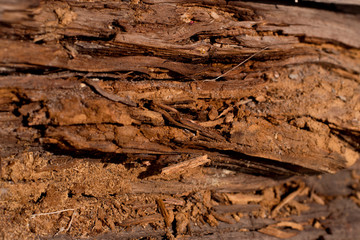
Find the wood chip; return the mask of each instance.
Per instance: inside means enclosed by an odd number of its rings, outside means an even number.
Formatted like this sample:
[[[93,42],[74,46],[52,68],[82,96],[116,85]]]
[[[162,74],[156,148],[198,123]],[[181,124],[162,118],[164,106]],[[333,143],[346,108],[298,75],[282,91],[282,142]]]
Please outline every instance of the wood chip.
[[[165,205],[162,199],[157,199],[156,202],[159,210],[164,219],[164,220],[166,227],[169,227],[170,226],[172,221],[171,219],[168,211],[165,207]]]
[[[318,204],[323,205],[325,205],[325,201],[320,196],[313,192],[311,194],[311,199]]]
[[[103,222],[105,218],[105,212],[103,208],[99,208],[98,210],[97,217],[98,215],[98,219],[102,220]]]
[[[218,113],[217,108],[216,110],[213,106],[210,111],[208,113],[208,117],[211,121],[216,119],[218,115]]]
[[[305,187],[304,183],[301,183],[298,189],[290,194],[281,201],[274,209],[271,214],[271,215],[273,218],[276,217],[279,211],[279,210],[296,197],[300,194],[301,194]]]
[[[211,161],[206,154],[202,156],[190,159],[186,161],[180,162],[180,163],[169,166],[162,169],[161,174],[162,175],[169,175],[171,174],[184,172],[189,169],[195,168],[199,166],[203,165],[210,162]]]
[[[241,219],[239,215],[237,214],[232,214],[232,216],[235,220],[236,222],[240,222]]]
[[[225,194],[230,202],[233,204],[237,204],[242,205],[248,204],[250,202],[259,202],[263,200],[263,196],[262,195],[246,194],[240,193],[236,193],[238,194]]]
[[[235,107],[231,106],[227,108],[216,118],[218,119],[225,115],[229,112],[235,109],[233,108]]]
[[[224,222],[229,224],[233,224],[235,223],[233,219],[231,219],[224,215],[216,213],[217,212],[211,211],[211,215],[212,215],[219,221]]]
[[[236,103],[235,106],[238,107],[241,105],[242,105],[252,102],[252,99],[248,99],[246,100],[242,100]]]
[[[211,226],[213,227],[218,226],[219,223],[218,222],[214,216],[215,215],[209,214],[208,214],[206,218],[206,222]]]
[[[289,202],[288,205],[295,208],[298,214],[299,214],[304,211],[307,211],[311,208],[308,205],[300,203],[300,202],[293,200]]]
[[[313,225],[314,228],[319,229],[323,229],[322,225],[318,220],[314,220]]]
[[[273,226],[268,226],[259,230],[257,231],[259,232],[268,235],[283,239],[285,239],[293,237],[297,235],[299,233],[295,232],[286,232],[278,229]]]
[[[185,201],[182,199],[166,198],[165,200],[164,198],[164,203],[167,204],[176,205],[183,206],[185,205]]]
[[[229,123],[233,122],[234,118],[234,114],[232,113],[228,113],[225,118],[225,123]]]
[[[266,100],[266,98],[264,96],[260,95],[261,96],[258,96],[254,99],[258,102],[265,102]]]
[[[199,122],[198,124],[203,127],[214,127],[223,123],[224,119],[223,118],[219,118],[219,119],[213,121]]]
[[[285,221],[281,221],[283,222],[280,222],[276,224],[275,225],[275,226],[280,227],[287,227],[297,230],[301,231],[304,230],[303,225],[302,225],[298,223]]]

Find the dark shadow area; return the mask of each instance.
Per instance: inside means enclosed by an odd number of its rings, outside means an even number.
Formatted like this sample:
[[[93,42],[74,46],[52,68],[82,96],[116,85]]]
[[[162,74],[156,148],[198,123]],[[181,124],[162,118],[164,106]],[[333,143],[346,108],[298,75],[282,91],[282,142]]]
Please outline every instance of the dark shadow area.
[[[247,174],[248,174],[270,178],[276,180],[280,180],[299,175],[316,175],[322,173],[297,165],[264,158],[247,155],[239,152],[229,151],[219,151],[221,155],[218,154],[210,155],[211,162],[212,163],[206,166],[222,169],[226,169]],[[62,149],[55,145],[46,145],[45,149],[51,152],[55,155],[66,155],[78,159],[84,159],[96,161],[100,161],[105,163],[122,164],[128,169],[136,168],[146,160],[150,163],[145,171],[139,174],[138,178],[141,179],[160,174],[164,167],[184,161],[179,155],[168,155],[146,154],[125,154],[107,153],[95,151],[80,150],[72,149]],[[174,159],[175,156],[179,156],[179,159]]]
[[[36,75],[40,75],[40,76],[63,72],[61,71],[65,70],[60,68],[54,67],[50,67],[33,65],[17,66],[15,65],[10,68],[6,69],[5,68],[0,70],[0,76],[9,76],[7,75],[17,76],[29,74]]]
[[[331,131],[334,134],[340,139],[346,142],[351,146],[353,147],[355,151],[360,151],[360,132],[355,130],[339,129],[332,128]]]
[[[146,170],[146,171],[141,172],[138,176],[139,179],[144,179],[148,177],[157,175],[161,173],[161,169],[165,166],[156,162],[154,163],[152,163]]]
[[[253,175],[266,177],[278,180],[289,178],[289,177],[299,175],[315,175],[322,173],[311,169],[305,168],[298,165],[287,163],[282,162],[265,158],[258,157],[252,156],[237,152],[231,151],[219,151],[224,154],[222,156],[212,160],[211,166],[222,168],[244,173]]]
[[[128,156],[124,154],[111,153],[107,153],[96,151],[81,150],[73,149],[67,149],[59,148],[59,146],[51,144],[46,144],[43,149],[52,153],[57,156],[68,156],[75,159],[84,159],[91,160],[100,161],[108,163],[113,163],[120,164],[124,163],[128,160]]]

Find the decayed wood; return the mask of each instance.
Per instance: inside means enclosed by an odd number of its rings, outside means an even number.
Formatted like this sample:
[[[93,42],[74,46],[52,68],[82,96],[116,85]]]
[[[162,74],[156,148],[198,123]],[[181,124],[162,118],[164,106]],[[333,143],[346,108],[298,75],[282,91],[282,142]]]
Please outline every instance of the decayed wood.
[[[180,173],[181,175],[181,173],[190,169],[195,168],[199,166],[203,165],[210,162],[210,159],[208,159],[207,155],[206,155],[191,159],[166,167],[161,170],[161,174],[166,175]]]
[[[11,154],[23,147],[55,146],[73,153],[86,153],[126,155],[128,159],[141,159],[155,162],[162,156],[166,156],[164,166],[174,161],[172,155],[181,155],[183,160],[207,154],[212,166],[272,176],[287,176],[310,173],[333,172],[353,164],[359,157],[359,71],[359,32],[356,27],[360,15],[294,6],[234,1],[166,1],[147,0],[137,2],[35,1],[23,12],[24,18],[8,18],[7,12],[1,15],[0,64],[2,74],[0,78],[1,98],[1,147],[3,156]],[[222,75],[250,56],[254,57],[216,81],[206,81]],[[265,48],[260,54],[253,55]]]

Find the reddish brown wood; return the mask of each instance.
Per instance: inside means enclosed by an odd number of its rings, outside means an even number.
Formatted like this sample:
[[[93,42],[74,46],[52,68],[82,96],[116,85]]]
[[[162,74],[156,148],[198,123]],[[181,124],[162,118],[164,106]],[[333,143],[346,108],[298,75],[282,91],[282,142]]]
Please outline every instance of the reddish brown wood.
[[[326,185],[342,183],[339,179],[350,179],[348,170],[334,177],[324,176],[325,182],[308,177],[303,181],[295,176],[337,172],[354,164],[359,157],[360,141],[360,41],[358,4],[323,1],[271,1],[195,1],[191,0],[95,1],[0,1],[0,139],[1,179],[7,202],[15,204],[3,208],[2,220],[19,217],[28,228],[20,238],[28,238],[33,233],[59,233],[59,229],[41,229],[41,219],[27,220],[33,212],[43,210],[52,211],[55,203],[64,208],[77,201],[88,208],[79,210],[79,222],[97,234],[108,228],[116,232],[115,237],[176,236],[189,235],[193,238],[208,239],[223,237],[268,239],[257,230],[273,228],[280,219],[263,217],[275,210],[298,223],[318,220],[320,227],[310,222],[298,236],[298,240],[326,234],[328,228],[334,229],[334,238],[342,234],[333,221],[321,218],[344,210],[353,212],[347,217],[333,217],[343,223],[358,223],[356,203],[358,187],[342,186],[344,193]],[[47,223],[68,226],[70,219],[75,219],[75,227],[69,229],[69,235],[78,237],[85,232],[76,227],[76,215],[62,215]],[[230,201],[229,196],[240,194],[256,194],[260,202],[242,205]],[[318,204],[324,201],[330,208],[310,204],[309,215],[295,214],[307,201],[316,202],[310,195],[315,188]],[[147,228],[136,233],[126,231],[122,228],[153,223],[162,230]],[[192,165],[181,164],[206,155],[210,161]],[[161,214],[155,209],[155,198],[164,203]],[[295,193],[294,199],[277,208],[283,199]],[[91,168],[94,172],[82,180],[76,179]],[[181,168],[181,172],[160,174],[172,168]],[[295,190],[301,185],[309,194],[302,195]],[[69,177],[68,181],[57,175],[58,171]],[[239,210],[246,216],[237,222]],[[350,238],[358,233],[351,226]],[[273,202],[265,202],[269,193]],[[200,228],[193,224],[206,224]],[[164,217],[167,226],[161,225]]]

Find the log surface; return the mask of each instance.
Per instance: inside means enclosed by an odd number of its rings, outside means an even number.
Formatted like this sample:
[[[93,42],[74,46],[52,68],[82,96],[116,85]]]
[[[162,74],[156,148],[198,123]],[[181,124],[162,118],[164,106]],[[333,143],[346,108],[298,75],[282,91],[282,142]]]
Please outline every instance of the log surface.
[[[74,152],[87,152],[117,154],[146,159],[153,156],[189,154],[194,157],[207,153],[215,166],[262,174],[290,176],[294,174],[332,172],[351,165],[358,159],[360,123],[359,62],[360,33],[357,28],[359,15],[287,5],[232,1],[227,4],[221,1],[165,1],[147,0],[133,3],[122,2],[52,1],[32,2],[33,8],[27,8],[25,19],[2,19],[0,61],[2,75],[0,79],[1,95],[2,155],[8,155],[22,146],[54,146]],[[230,71],[233,67],[255,53],[248,62]]]
[[[360,22],[358,1],[290,1],[136,0],[128,1],[22,0],[10,1],[0,0],[0,205],[0,237],[6,239],[31,239],[39,236],[53,238],[97,236],[101,239],[142,237],[207,239],[234,238],[275,239],[293,236],[297,239],[353,239],[359,235],[359,163],[353,165],[360,156]],[[295,175],[338,172],[336,175],[301,177]]]

